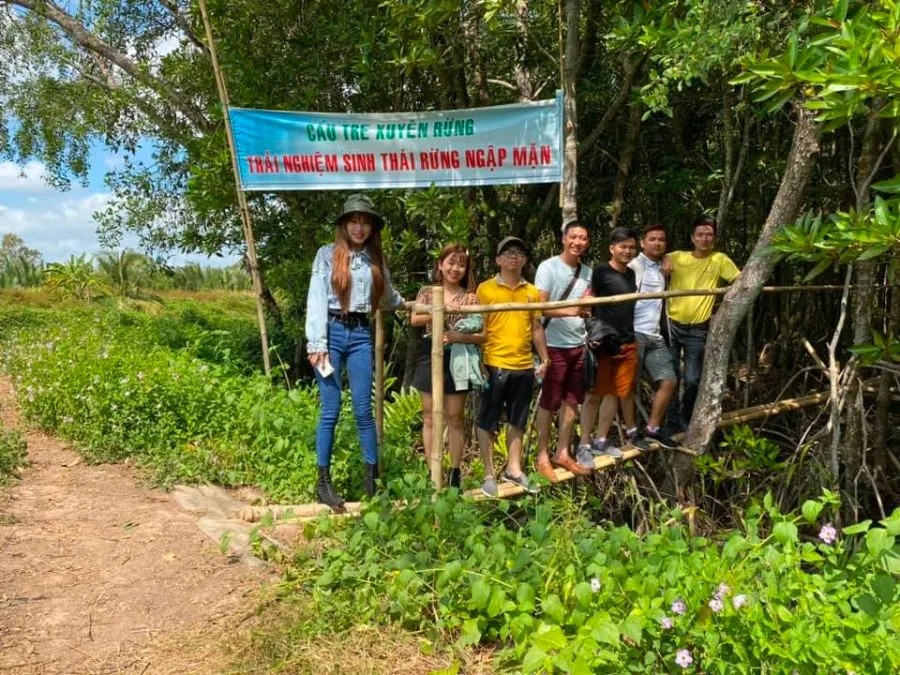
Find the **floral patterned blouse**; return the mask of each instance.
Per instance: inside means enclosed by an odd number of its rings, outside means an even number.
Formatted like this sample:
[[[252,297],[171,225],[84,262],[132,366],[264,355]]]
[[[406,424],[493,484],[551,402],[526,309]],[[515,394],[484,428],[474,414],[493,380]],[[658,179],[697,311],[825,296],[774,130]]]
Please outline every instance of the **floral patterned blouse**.
[[[445,296],[444,300],[445,304],[445,330],[452,330],[458,321],[468,315],[460,313],[455,313],[451,310],[462,306],[478,304],[476,294],[461,289],[453,298]],[[420,289],[416,297],[416,303],[431,305],[431,286],[425,286]],[[425,335],[431,335],[431,326],[430,322],[425,327]]]

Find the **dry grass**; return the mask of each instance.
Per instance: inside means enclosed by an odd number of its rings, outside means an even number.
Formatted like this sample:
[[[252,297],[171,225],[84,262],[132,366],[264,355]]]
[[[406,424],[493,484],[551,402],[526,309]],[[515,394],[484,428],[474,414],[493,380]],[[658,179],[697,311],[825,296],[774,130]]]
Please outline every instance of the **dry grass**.
[[[384,626],[357,625],[344,632],[311,636],[302,628],[313,610],[307,601],[298,599],[268,603],[252,621],[248,621],[238,641],[231,643],[231,653],[236,657],[229,672],[235,675],[248,675],[262,672],[289,675],[372,675],[378,674],[407,675],[422,675],[450,670],[458,663],[460,673],[490,674],[490,651],[455,653],[448,649],[434,649],[431,640],[423,636]]]

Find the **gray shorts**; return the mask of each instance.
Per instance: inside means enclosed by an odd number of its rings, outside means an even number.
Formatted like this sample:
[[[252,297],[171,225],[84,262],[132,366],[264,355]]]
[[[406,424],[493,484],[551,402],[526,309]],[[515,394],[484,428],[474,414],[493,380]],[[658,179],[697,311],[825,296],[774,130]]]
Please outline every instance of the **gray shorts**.
[[[654,382],[677,379],[670,351],[664,340],[661,336],[653,336],[636,332],[636,339],[638,347],[638,355],[639,363],[643,365]]]

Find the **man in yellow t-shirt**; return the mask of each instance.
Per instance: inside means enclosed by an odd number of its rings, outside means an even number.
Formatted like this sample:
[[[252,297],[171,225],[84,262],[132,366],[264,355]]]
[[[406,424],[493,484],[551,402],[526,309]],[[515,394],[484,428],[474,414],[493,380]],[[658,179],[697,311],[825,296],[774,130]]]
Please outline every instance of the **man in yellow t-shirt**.
[[[498,493],[493,467],[492,452],[502,413],[506,410],[508,461],[500,479],[522,485],[526,490],[533,491],[521,466],[523,439],[535,382],[535,375],[542,378],[550,362],[539,311],[485,312],[484,327],[483,361],[489,376],[489,387],[482,393],[476,428],[485,474],[482,490],[487,496],[496,497]],[[523,279],[521,273],[528,257],[524,241],[509,235],[498,244],[496,261],[500,271],[495,277],[480,284],[476,292],[478,303],[483,305],[507,303],[536,303],[539,299],[538,289]],[[541,360],[541,365],[535,370],[532,353],[532,342]]]
[[[680,402],[677,393],[672,399],[667,414],[667,426],[670,434],[685,429],[690,422],[700,382],[704,350],[711,316],[716,296],[686,296],[667,299],[669,344],[676,370],[684,382],[684,392]],[[740,275],[740,270],[728,256],[715,250],[717,230],[716,218],[704,216],[693,222],[691,239],[693,251],[674,251],[669,255],[672,265],[669,290],[702,289],[715,289],[723,283],[731,283]],[[681,370],[682,357],[684,365]]]

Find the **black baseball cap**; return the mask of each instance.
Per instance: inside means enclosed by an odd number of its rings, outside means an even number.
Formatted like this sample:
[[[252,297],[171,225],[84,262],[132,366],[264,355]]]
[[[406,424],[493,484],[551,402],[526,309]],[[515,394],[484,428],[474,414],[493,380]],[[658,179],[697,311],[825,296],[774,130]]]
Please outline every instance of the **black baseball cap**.
[[[497,247],[497,254],[498,256],[502,253],[504,249],[513,244],[517,244],[524,250],[528,253],[528,248],[523,240],[515,236],[507,236],[500,241]]]

